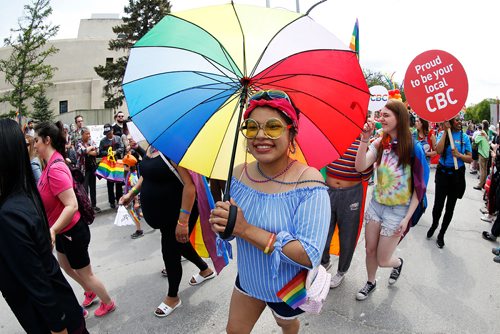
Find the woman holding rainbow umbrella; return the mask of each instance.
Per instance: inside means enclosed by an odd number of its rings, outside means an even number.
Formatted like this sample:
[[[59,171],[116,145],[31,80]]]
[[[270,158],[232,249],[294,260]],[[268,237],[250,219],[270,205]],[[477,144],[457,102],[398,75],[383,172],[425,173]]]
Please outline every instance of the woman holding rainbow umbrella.
[[[228,179],[224,201],[218,202],[211,216],[212,228],[225,239],[236,237],[238,248],[238,275],[232,297],[227,332],[250,332],[266,305],[272,309],[278,323],[286,333],[297,333],[299,328],[300,301],[285,303],[276,294],[304,269],[317,268],[324,245],[330,217],[330,210],[326,188],[318,171],[306,165],[321,168],[340,156],[360,133],[366,116],[369,92],[355,53],[308,16],[287,11],[231,4],[201,8],[166,16],[132,48],[123,86],[132,119],[150,143],[180,166],[215,179]],[[248,140],[238,141],[240,134]]]

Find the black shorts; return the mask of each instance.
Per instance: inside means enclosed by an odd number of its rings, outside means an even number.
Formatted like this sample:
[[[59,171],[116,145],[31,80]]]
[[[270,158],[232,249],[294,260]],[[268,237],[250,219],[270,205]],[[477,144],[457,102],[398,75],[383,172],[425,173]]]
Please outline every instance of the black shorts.
[[[292,320],[296,318],[301,314],[306,312],[299,308],[294,309],[284,302],[265,302],[267,306],[271,309],[275,316],[282,319],[287,320]],[[240,292],[247,296],[251,297],[241,286],[239,280],[239,276],[237,276],[235,283],[235,288]]]
[[[81,220],[79,220],[76,225],[69,230],[61,234],[56,235],[56,250],[60,253],[65,254],[72,269],[82,269],[90,264],[90,259],[88,249],[91,237],[90,231],[88,225]]]

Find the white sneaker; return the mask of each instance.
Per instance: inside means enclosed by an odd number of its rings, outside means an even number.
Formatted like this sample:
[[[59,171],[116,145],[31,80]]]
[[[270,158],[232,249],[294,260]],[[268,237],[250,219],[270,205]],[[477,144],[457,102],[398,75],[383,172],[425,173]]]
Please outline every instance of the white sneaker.
[[[488,215],[484,215],[479,218],[483,221],[490,223],[492,223],[495,217],[492,215],[486,214]]]
[[[481,209],[480,207],[480,212],[483,214],[488,214],[489,211],[488,210],[486,207],[482,207]]]
[[[337,271],[336,275],[332,276],[330,284],[330,288],[335,288],[339,286],[342,282],[344,278],[345,275],[338,272]]]

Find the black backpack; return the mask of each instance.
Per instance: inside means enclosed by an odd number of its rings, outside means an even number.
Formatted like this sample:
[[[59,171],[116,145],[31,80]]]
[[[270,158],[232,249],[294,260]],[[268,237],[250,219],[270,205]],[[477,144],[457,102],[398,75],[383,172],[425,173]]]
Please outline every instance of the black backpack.
[[[73,183],[73,189],[75,193],[78,205],[78,210],[80,213],[80,219],[88,225],[92,224],[95,218],[95,213],[92,207],[90,200],[86,191],[83,185],[84,180],[84,176],[80,169],[72,166],[68,166],[72,175]],[[62,159],[55,159],[48,168],[47,174],[47,178],[49,178],[50,167],[56,162],[60,162],[65,163]]]

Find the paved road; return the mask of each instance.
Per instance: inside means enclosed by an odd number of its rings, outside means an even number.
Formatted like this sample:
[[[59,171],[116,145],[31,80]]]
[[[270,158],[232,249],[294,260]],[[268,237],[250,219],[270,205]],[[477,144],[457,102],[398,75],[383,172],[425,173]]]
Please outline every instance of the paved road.
[[[364,263],[364,237],[360,239],[350,270],[341,286],[331,291],[322,314],[318,316],[304,315],[301,320],[301,333],[500,333],[500,294],[499,289],[500,265],[492,261],[491,247],[500,245],[482,239],[480,233],[492,225],[480,221],[481,192],[471,189],[478,181],[467,173],[468,185],[464,199],[458,202],[454,218],[445,239],[446,245],[443,250],[436,248],[435,239],[426,240],[425,235],[431,221],[431,211],[434,198],[434,186],[432,178],[428,194],[430,206],[420,222],[397,249],[397,255],[405,258],[405,266],[400,279],[395,286],[389,287],[386,282],[390,273],[390,269],[380,269],[377,275],[378,287],[367,300],[360,302],[354,299],[355,293],[364,285],[366,278]],[[184,276],[180,288],[183,306],[167,318],[159,319],[153,316],[153,311],[163,298],[167,288],[167,280],[159,276],[162,267],[159,232],[146,228],[146,234],[142,239],[131,240],[129,236],[133,231],[132,227],[113,227],[114,213],[109,210],[100,214],[92,226],[91,256],[95,272],[105,283],[117,304],[117,310],[103,319],[94,318],[93,306],[87,323],[90,333],[224,333],[229,301],[237,267],[232,263],[224,269],[220,276],[197,287],[188,286],[188,279],[195,271],[195,265],[183,261]],[[5,302],[0,297],[0,333],[22,333],[21,329]],[[254,333],[281,333],[267,309],[254,328]],[[99,183],[99,205],[106,209],[105,183]],[[72,282],[76,294],[80,299],[83,293],[82,289]]]

